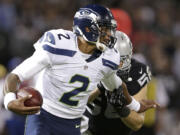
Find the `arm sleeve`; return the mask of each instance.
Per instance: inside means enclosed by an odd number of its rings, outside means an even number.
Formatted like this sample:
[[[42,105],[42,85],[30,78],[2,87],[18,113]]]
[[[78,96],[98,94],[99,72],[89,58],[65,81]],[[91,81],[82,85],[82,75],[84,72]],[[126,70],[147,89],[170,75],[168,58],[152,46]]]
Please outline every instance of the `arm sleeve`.
[[[102,80],[101,81],[102,84],[106,90],[113,91],[115,89],[119,88],[122,84],[122,80],[117,76],[115,72],[113,73],[107,78],[105,78]]]
[[[35,75],[49,65],[50,65],[50,60],[48,56],[45,52],[38,50],[40,51],[35,51],[33,55],[32,56],[28,58],[13,70],[12,73],[17,74],[20,80],[20,81],[24,81],[29,79]]]

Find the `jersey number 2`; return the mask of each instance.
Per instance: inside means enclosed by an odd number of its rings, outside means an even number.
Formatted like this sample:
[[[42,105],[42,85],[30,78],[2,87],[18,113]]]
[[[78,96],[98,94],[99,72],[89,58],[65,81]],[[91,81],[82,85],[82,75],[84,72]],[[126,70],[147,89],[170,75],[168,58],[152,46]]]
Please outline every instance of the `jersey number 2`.
[[[61,37],[63,37],[67,39],[70,39],[70,36],[68,34],[64,35],[60,33],[59,35],[58,33],[58,37],[60,41],[61,39]]]
[[[74,75],[71,79],[69,83],[73,83],[78,82],[82,83],[82,86],[74,89],[71,91],[63,94],[63,95],[60,99],[59,101],[67,105],[72,106],[77,106],[79,102],[78,100],[74,100],[70,98],[73,97],[77,95],[81,92],[86,91],[87,88],[89,84],[89,78],[76,74],[77,75]]]

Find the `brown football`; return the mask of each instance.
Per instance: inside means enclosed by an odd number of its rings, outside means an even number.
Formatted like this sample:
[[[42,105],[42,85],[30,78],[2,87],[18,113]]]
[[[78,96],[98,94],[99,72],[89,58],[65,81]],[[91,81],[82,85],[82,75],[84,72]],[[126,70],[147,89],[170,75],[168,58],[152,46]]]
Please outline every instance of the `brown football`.
[[[43,102],[43,100],[42,96],[39,91],[31,87],[25,87],[17,91],[17,98],[21,98],[27,96],[28,95],[32,95],[32,97],[31,98],[26,100],[24,103],[25,106],[29,107],[38,106],[42,106]]]

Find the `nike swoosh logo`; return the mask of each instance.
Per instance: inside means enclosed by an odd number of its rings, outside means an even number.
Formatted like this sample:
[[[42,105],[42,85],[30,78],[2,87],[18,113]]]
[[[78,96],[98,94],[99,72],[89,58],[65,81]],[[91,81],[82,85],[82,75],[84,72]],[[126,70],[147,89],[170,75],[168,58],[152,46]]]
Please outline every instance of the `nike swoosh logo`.
[[[80,128],[80,125],[75,125],[75,128]]]
[[[141,70],[140,69],[139,73],[142,74],[142,67]]]

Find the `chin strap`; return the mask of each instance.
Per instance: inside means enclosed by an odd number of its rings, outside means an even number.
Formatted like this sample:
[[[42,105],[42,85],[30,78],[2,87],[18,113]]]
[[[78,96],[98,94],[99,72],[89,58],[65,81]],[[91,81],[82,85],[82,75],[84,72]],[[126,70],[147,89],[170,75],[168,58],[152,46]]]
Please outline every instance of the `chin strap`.
[[[107,49],[107,46],[102,43],[98,42],[101,40],[99,38],[98,41],[97,40],[96,45],[97,49],[103,52]]]

